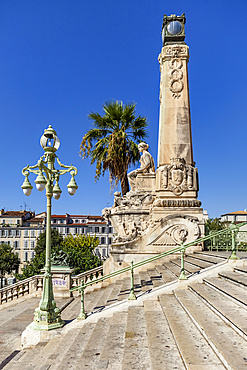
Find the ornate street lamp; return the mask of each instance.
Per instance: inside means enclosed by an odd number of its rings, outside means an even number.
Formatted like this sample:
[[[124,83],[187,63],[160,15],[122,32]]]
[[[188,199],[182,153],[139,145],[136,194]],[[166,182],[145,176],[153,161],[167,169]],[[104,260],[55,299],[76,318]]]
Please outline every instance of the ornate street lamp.
[[[62,191],[59,186],[59,179],[61,175],[70,172],[71,176],[71,180],[67,186],[70,195],[74,195],[78,187],[74,178],[78,171],[73,165],[68,166],[61,163],[55,153],[60,146],[60,142],[54,129],[50,125],[44,132],[40,140],[40,143],[45,152],[45,153],[38,161],[36,165],[23,168],[22,172],[25,177],[22,187],[24,194],[28,196],[30,195],[33,188],[28,178],[30,173],[38,175],[35,181],[37,190],[42,191],[46,188],[47,206],[46,239],[46,258],[42,297],[39,306],[35,311],[33,323],[29,325],[34,329],[39,330],[49,330],[61,327],[65,324],[61,319],[61,314],[59,308],[57,308],[54,298],[52,286],[51,263],[51,198],[59,199]],[[54,161],[57,160],[57,162],[61,168],[55,170]]]

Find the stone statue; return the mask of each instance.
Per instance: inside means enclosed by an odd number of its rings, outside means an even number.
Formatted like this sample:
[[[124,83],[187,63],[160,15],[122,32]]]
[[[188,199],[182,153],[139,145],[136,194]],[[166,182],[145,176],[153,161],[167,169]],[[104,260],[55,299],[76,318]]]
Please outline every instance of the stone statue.
[[[128,178],[130,186],[132,191],[136,191],[137,187],[136,182],[136,178],[138,174],[154,173],[155,171],[155,167],[153,158],[151,155],[148,151],[149,145],[143,142],[141,142],[138,146],[139,151],[143,154],[142,155],[140,159],[140,163],[141,165],[139,169],[132,171],[128,174]]]
[[[61,250],[56,254],[55,252],[52,253],[51,258],[51,263],[53,266],[56,265],[65,266],[69,266],[69,255],[65,252]]]

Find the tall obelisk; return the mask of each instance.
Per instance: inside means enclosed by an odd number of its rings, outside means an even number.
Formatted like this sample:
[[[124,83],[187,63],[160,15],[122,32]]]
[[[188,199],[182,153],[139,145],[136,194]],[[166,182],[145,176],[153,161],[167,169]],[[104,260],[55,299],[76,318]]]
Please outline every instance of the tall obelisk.
[[[105,218],[110,220],[117,234],[110,252],[110,257],[104,264],[104,273],[110,272],[122,266],[127,266],[130,261],[139,261],[185,243],[195,241],[204,234],[203,210],[197,196],[199,188],[198,183],[198,172],[193,159],[189,92],[188,83],[188,74],[189,48],[185,43],[185,17],[183,13],[181,16],[164,16],[162,31],[163,46],[159,58],[161,75],[160,80],[160,111],[158,149],[158,160],[156,172],[140,173],[136,176],[136,187],[122,198],[116,193],[113,207],[104,209],[103,214]],[[190,248],[190,253],[194,250],[201,250],[202,246],[196,244]]]
[[[184,43],[185,35],[185,17],[183,13],[180,17],[174,15],[168,16],[164,15],[163,21],[162,34],[163,47],[159,56],[160,70],[161,74],[160,81],[160,108],[158,150],[157,177],[156,185],[157,197],[164,200],[172,199],[177,200],[183,200],[182,202],[177,202],[177,206],[198,206],[200,202],[196,202],[198,189],[198,178],[193,157],[189,93],[188,78],[189,47]],[[164,201],[162,205],[167,206],[174,204]],[[185,200],[192,200],[190,203],[184,201]]]

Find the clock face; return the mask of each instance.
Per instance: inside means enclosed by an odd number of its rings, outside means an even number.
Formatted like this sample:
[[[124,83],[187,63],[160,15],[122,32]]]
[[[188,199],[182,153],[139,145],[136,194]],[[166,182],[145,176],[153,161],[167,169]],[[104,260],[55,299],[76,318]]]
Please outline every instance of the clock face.
[[[179,34],[182,30],[182,26],[180,22],[176,21],[173,21],[169,23],[167,27],[167,31],[170,33],[168,34],[175,35]]]

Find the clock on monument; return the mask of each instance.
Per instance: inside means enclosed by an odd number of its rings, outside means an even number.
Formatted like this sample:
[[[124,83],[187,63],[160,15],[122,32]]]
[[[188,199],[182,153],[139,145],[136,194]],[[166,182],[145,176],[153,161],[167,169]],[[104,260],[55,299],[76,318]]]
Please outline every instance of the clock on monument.
[[[185,33],[185,25],[186,21],[185,14],[184,12],[181,16],[177,16],[173,14],[170,16],[164,15],[163,19],[162,32],[162,38],[163,46],[166,45],[176,42],[177,43],[183,43],[184,45]]]

